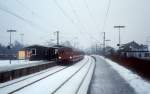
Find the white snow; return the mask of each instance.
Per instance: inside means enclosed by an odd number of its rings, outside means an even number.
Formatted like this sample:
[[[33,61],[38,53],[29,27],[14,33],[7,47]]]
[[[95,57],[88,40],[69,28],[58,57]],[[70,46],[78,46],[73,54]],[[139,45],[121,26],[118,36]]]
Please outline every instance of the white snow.
[[[89,84],[90,84],[91,79],[93,72],[92,72],[94,69],[94,65],[95,65],[91,58],[90,59],[87,63],[85,67],[83,68],[72,78],[61,88],[54,94],[77,94],[75,93],[82,94],[87,94]],[[84,79],[84,80],[84,81],[81,86],[80,89],[79,87],[83,79]],[[79,90],[80,91],[76,92],[78,88],[79,88]],[[86,78],[85,80],[84,77],[85,75],[86,77]],[[88,75],[85,74],[88,72]],[[88,68],[89,69],[89,73],[88,70]],[[90,70],[89,68],[90,67]]]
[[[31,66],[36,66],[36,65],[50,63],[50,61],[41,61],[43,60],[38,61],[34,61],[22,60],[12,60],[12,62],[13,63],[9,64],[9,60],[3,60],[5,61],[0,61],[0,72],[14,70],[14,69],[18,69]]]
[[[62,71],[55,74],[40,81],[36,83],[31,85],[31,86],[25,88],[15,93],[16,94],[29,94],[33,93],[38,94],[50,94],[58,87],[71,75],[75,72],[85,63],[88,58],[86,57],[85,59],[78,63]]]
[[[46,78],[35,83],[29,86],[24,88],[19,91],[14,93],[15,94],[49,94],[51,93],[58,87],[67,79],[74,73],[82,66],[86,63],[85,62],[87,63],[78,73],[65,84],[58,90],[57,94],[75,94],[75,92],[79,86],[83,78],[88,70],[89,66],[91,65],[90,69],[79,90],[78,94],[86,94],[88,90],[88,87],[90,83],[92,76],[95,64],[93,59],[91,57],[85,56],[85,58],[81,61],[75,64],[70,67],[59,72]],[[51,68],[47,70],[43,70],[46,71],[41,74],[37,75],[38,73],[30,75],[30,76],[23,77],[15,80],[14,81],[10,81],[6,83],[0,85],[0,87],[5,86],[3,85],[11,84],[12,83],[28,77],[33,76],[35,77],[30,78],[20,82],[4,88],[0,88],[0,94],[7,94],[12,91],[18,88],[33,82],[34,81],[54,72],[60,69],[66,67],[64,66],[58,66]],[[37,76],[34,76],[35,75]]]
[[[91,62],[93,62],[91,66],[92,66],[89,71],[89,73],[88,73],[86,78],[85,79],[78,92],[78,94],[87,94],[91,80],[92,80],[92,76],[94,72],[95,64],[95,60],[93,58]]]
[[[103,59],[105,59],[108,63],[109,64],[111,65],[113,69],[114,69],[127,81],[130,85],[131,86],[133,87],[138,94],[150,94],[150,83],[147,81],[143,79],[139,76],[131,71],[122,66],[121,66],[114,62],[106,58],[100,57]]]
[[[40,61],[36,61],[22,60],[11,60],[11,65],[9,60],[0,60],[0,67],[11,66],[24,64],[35,63],[42,62]]]
[[[63,66],[55,66],[57,67],[53,67],[46,70],[43,71],[45,72],[42,71],[38,73],[32,74],[28,76],[22,77],[18,79],[13,80],[2,84],[0,84],[0,87],[3,87],[4,86],[18,81],[29,77],[32,76],[33,76],[35,77],[32,77],[28,79],[15,84],[8,86],[4,88],[0,88],[0,94],[8,94],[9,92],[14,90],[18,88],[26,85],[30,83],[34,82],[34,81],[46,76],[47,75],[51,74],[65,67]],[[41,74],[39,73],[44,72]],[[35,74],[40,74],[38,75]],[[35,76],[33,75],[37,75]]]

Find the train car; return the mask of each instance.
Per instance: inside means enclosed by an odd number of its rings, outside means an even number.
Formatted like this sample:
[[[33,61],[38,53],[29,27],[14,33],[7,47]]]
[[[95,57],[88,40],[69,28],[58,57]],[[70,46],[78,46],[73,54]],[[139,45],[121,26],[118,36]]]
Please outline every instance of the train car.
[[[71,47],[61,46],[63,45],[57,45],[50,47],[41,46],[37,45],[33,45],[31,46],[25,48],[25,49],[30,52],[30,56],[29,60],[47,60],[51,61],[52,60],[57,62],[57,64],[64,64],[62,65],[72,64],[82,59],[83,59],[84,55],[84,53],[82,51],[75,49]]]
[[[69,64],[73,64],[78,61],[82,59],[83,59],[84,55],[84,53],[76,49],[69,47],[61,46],[63,47],[59,47],[57,50],[57,57],[58,55],[57,59],[57,63],[60,64],[66,65]]]
[[[44,57],[48,60],[55,60],[56,61],[58,56],[58,52],[57,54],[58,50],[58,47],[49,47],[46,52],[46,57]]]

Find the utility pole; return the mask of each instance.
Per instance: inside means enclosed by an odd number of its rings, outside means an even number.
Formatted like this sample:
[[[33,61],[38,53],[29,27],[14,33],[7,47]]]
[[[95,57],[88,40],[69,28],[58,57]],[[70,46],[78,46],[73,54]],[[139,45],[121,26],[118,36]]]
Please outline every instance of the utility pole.
[[[59,31],[56,31],[57,37],[57,45],[59,45]]]
[[[103,37],[103,45],[104,57],[105,55],[105,32],[103,32],[104,36]]]
[[[98,54],[98,44],[96,42],[95,49],[95,53]]]
[[[105,45],[106,44],[106,46],[110,46],[106,43],[108,42],[112,41],[108,39],[104,41],[106,41]]]
[[[23,40],[24,34],[22,33],[20,34],[21,38],[21,42],[24,46],[24,41]]]
[[[120,34],[121,28],[125,28],[125,26],[123,26],[117,25],[119,26],[114,26],[114,28],[118,28],[119,34],[119,44],[116,45],[120,47],[119,48],[120,50],[121,42],[121,35]]]
[[[10,48],[10,63],[11,65],[11,60],[12,56],[11,58],[12,53],[11,49],[12,47],[11,38],[11,34],[12,32],[16,32],[16,30],[8,30],[6,31],[10,33],[10,42],[8,48],[9,50]]]

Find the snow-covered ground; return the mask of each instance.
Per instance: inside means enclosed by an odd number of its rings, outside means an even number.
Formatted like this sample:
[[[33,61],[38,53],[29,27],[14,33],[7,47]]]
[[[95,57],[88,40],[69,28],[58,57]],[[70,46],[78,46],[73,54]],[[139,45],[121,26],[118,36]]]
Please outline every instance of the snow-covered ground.
[[[1,67],[6,66],[20,65],[23,64],[36,63],[40,62],[41,61],[36,61],[22,60],[11,60],[11,65],[9,60],[0,60],[0,67],[3,66]]]
[[[109,64],[111,65],[113,69],[114,69],[127,81],[130,85],[130,86],[134,88],[134,89],[137,93],[138,94],[150,94],[150,82],[147,81],[143,79],[139,76],[128,69],[124,68],[126,67],[121,66],[114,62],[106,58],[101,57],[101,58],[106,60],[108,63]]]
[[[88,89],[92,76],[95,64],[93,60],[94,59],[90,59],[88,62],[88,64],[83,68],[82,68],[80,72],[79,72],[72,78],[61,88],[55,93],[58,94],[87,94]],[[86,76],[87,71],[88,73]],[[84,80],[85,75],[86,77]]]
[[[87,75],[87,76],[84,80],[80,88],[79,89],[78,94],[87,94],[91,80],[92,80],[92,74],[93,76],[95,66],[96,66],[94,62],[96,61],[94,60],[93,58],[91,62],[93,62],[90,69],[88,74]]]
[[[31,93],[40,94],[49,94],[53,92],[57,88],[69,78],[70,78],[70,76],[77,72],[77,74],[71,78],[71,79],[67,81],[67,83],[62,86],[56,93],[61,94],[75,94],[75,92],[78,88],[81,82],[85,75],[86,77],[82,85],[81,84],[81,88],[84,90],[79,89],[79,93],[82,94],[86,94],[87,92],[88,87],[91,79],[94,67],[94,61],[91,57],[85,56],[85,58],[81,61],[57,73],[43,79],[22,89],[17,92],[13,93],[16,94],[33,94]],[[32,77],[32,78],[22,81],[16,84],[14,84],[4,88],[0,88],[0,94],[7,94],[12,91],[16,89],[26,85],[32,83],[32,82],[42,78],[43,77],[56,71],[64,67],[65,66],[57,66],[57,69],[56,67],[50,68],[50,70],[44,73],[37,76]],[[86,64],[78,73],[77,71],[85,64]],[[14,82],[9,82],[6,84],[12,83]],[[88,74],[86,76],[86,74],[88,70]],[[22,79],[24,78],[20,78],[18,79]],[[1,86],[5,85],[3,84],[4,85],[0,85]],[[31,74],[34,75],[36,74]],[[18,80],[17,78],[16,80]],[[88,69],[89,68],[91,69]]]
[[[47,70],[43,70],[46,71],[48,71],[42,74],[40,74],[38,73],[30,75],[30,76],[24,77],[17,79],[4,83],[0,85],[0,93],[1,94],[7,94],[12,91],[24,86],[33,82],[43,77],[45,77],[45,76],[57,71],[63,68],[63,67],[58,66],[60,67],[56,66],[57,67],[53,67]],[[19,81],[23,79],[25,79],[31,76],[34,76],[35,75],[37,76],[33,77],[32,77],[26,80],[13,84],[11,83],[13,83]],[[25,93],[28,94],[32,94],[30,93]],[[39,74],[40,75],[37,75],[35,74]],[[12,84],[13,85],[11,85],[8,84]],[[9,85],[9,86],[8,86],[5,85]],[[1,88],[2,87],[3,87],[5,88],[3,88]],[[32,89],[31,87],[31,89],[30,92]],[[4,87],[5,86],[6,86],[7,87]],[[20,94],[22,94],[21,92]]]
[[[51,61],[41,61],[43,60],[39,61],[35,61],[21,60],[12,60],[12,62],[13,63],[9,64],[9,60],[3,60],[5,61],[0,61],[0,72],[11,71],[11,70],[23,68],[33,66],[37,66],[37,65],[49,63]]]

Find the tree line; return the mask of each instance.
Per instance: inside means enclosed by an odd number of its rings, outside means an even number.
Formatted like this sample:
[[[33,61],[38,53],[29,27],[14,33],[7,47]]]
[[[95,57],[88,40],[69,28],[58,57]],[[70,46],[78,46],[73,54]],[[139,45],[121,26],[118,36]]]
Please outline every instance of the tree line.
[[[0,45],[0,59],[8,59],[12,58],[13,59],[17,58],[16,55],[17,57],[17,52],[24,47],[23,44],[19,43],[21,42],[15,41],[11,47],[9,46],[11,45],[6,45],[8,46],[1,44]]]

